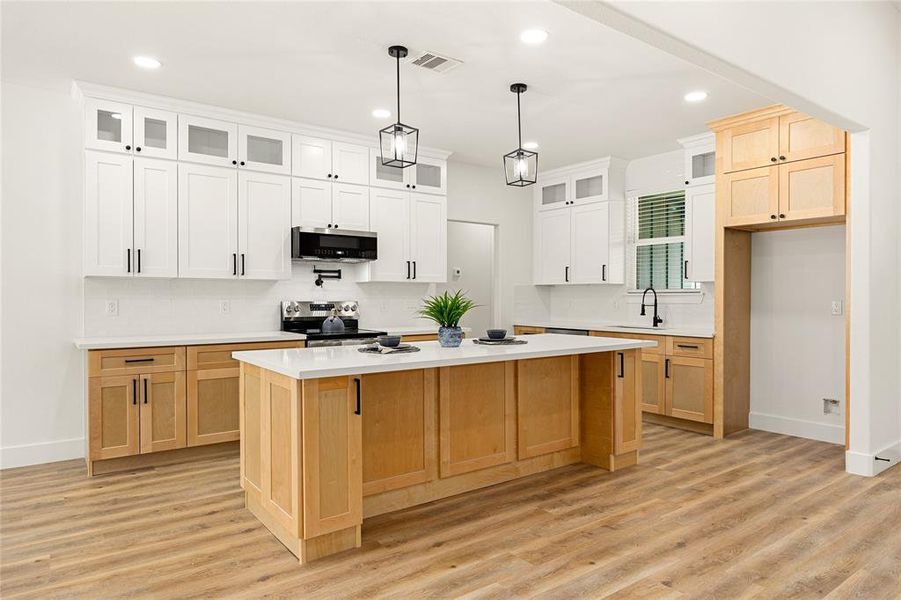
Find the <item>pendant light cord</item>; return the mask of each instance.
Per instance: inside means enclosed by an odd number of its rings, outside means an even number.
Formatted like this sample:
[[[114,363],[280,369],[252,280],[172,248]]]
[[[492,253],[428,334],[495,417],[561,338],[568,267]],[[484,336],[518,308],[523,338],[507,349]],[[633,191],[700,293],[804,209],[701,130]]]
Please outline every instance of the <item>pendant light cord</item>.
[[[518,132],[519,144],[518,149],[522,151],[522,146],[521,123],[521,115],[520,96],[521,92],[517,91],[517,112],[518,128]]]
[[[401,122],[400,107],[400,70],[399,65],[400,57],[399,54],[396,58],[396,72],[397,94],[397,123],[400,124]]]

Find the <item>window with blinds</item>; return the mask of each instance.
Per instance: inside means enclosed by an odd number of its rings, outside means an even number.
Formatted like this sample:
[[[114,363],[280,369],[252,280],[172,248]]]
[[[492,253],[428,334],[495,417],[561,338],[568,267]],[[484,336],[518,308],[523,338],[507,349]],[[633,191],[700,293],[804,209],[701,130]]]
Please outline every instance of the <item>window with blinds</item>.
[[[676,290],[697,289],[696,283],[684,279],[685,211],[685,195],[683,191],[666,193],[639,197],[631,199],[630,216],[631,247],[634,288],[640,291],[652,286],[657,290]]]

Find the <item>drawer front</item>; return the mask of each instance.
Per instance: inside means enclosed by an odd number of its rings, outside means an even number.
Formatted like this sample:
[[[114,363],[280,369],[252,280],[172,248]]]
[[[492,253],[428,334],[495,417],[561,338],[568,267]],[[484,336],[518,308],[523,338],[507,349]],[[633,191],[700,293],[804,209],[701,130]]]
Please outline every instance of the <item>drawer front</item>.
[[[514,325],[514,335],[522,335],[541,334],[545,333],[545,328],[541,327]]]
[[[629,333],[602,331],[591,331],[590,335],[598,337],[607,337],[623,339],[630,339],[648,341],[653,341],[657,342],[657,347],[641,348],[642,355],[660,355],[664,354],[666,337],[662,336]]]
[[[237,351],[294,348],[304,347],[304,341],[291,341],[287,342],[265,342],[192,346],[187,347],[187,370],[194,370],[239,368],[239,362],[231,357],[231,353]]]
[[[675,337],[671,336],[666,338],[666,354],[673,356],[681,356],[711,359],[713,358],[713,339],[686,337]]]
[[[185,347],[163,347],[88,351],[88,377],[145,374],[161,372],[181,371],[185,369]]]
[[[433,334],[414,334],[406,335],[402,336],[402,343],[420,342],[429,341],[436,341],[438,338],[437,333]]]

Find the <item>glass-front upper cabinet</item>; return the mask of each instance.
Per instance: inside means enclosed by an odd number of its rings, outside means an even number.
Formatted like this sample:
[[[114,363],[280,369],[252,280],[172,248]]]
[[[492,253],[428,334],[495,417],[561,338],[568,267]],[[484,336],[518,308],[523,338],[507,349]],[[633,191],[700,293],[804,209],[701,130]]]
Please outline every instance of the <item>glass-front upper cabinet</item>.
[[[291,133],[255,127],[239,125],[238,130],[239,145],[238,156],[239,166],[246,169],[282,174],[291,174],[290,152],[291,138]]]
[[[127,153],[131,153],[133,145],[132,118],[132,105],[88,98],[85,102],[85,146],[94,149]]]
[[[370,148],[370,166],[369,173],[370,185],[383,188],[401,189],[406,190],[408,181],[405,172],[415,167],[400,168],[382,165],[379,148]]]
[[[222,166],[237,166],[238,162],[237,139],[237,125],[234,123],[186,115],[179,115],[178,150],[178,160]]]
[[[177,114],[172,112],[135,106],[133,111],[134,123],[134,150],[137,155],[159,158],[176,159],[178,154],[177,137]]]
[[[536,189],[538,210],[543,211],[563,207],[570,203],[569,188],[570,179],[566,176],[561,176],[557,177],[552,177],[540,180]]]
[[[419,192],[439,194],[446,195],[446,162],[438,160],[426,158],[421,156],[417,158],[417,163],[405,170],[410,171],[411,176],[407,183],[411,190]]]
[[[706,133],[688,138],[683,138],[678,141],[684,146],[684,168],[685,184],[689,186],[710,184],[715,182],[715,137],[713,133]]]
[[[607,174],[608,172],[606,168],[593,168],[574,173],[571,177],[571,181],[573,197],[572,202],[578,205],[607,200]]]

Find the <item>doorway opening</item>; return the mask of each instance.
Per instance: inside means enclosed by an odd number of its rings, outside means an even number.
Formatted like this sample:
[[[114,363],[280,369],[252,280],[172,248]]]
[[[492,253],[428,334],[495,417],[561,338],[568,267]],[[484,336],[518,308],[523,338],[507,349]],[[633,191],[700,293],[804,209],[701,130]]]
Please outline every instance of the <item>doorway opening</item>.
[[[438,286],[437,292],[463,290],[478,306],[464,316],[460,323],[462,327],[469,327],[472,331],[470,335],[477,337],[485,334],[486,329],[494,327],[499,323],[499,310],[497,300],[497,282],[498,270],[496,262],[497,256],[497,226],[493,224],[463,221],[448,220],[447,241],[447,266],[448,280],[447,284]]]

